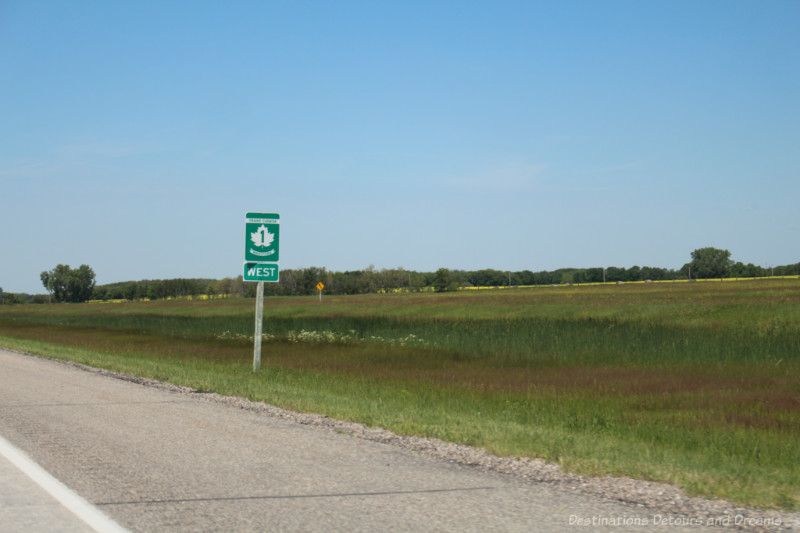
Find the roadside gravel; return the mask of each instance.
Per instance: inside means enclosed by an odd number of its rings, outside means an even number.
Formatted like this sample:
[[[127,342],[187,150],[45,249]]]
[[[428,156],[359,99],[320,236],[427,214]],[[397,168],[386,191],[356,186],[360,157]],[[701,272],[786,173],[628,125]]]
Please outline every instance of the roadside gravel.
[[[691,497],[678,488],[668,484],[616,477],[586,477],[566,472],[560,466],[537,459],[497,457],[477,448],[445,442],[437,439],[398,435],[381,428],[370,428],[358,423],[342,421],[323,416],[294,412],[263,403],[178,386],[154,380],[128,375],[69,362],[65,363],[88,371],[139,384],[251,411],[301,424],[344,433],[363,439],[408,449],[424,455],[488,471],[510,475],[533,482],[557,486],[576,492],[635,505],[647,510],[656,516],[660,513],[685,517],[685,525],[714,523],[725,530],[740,531],[769,532],[800,531],[800,513],[738,507],[726,501]]]

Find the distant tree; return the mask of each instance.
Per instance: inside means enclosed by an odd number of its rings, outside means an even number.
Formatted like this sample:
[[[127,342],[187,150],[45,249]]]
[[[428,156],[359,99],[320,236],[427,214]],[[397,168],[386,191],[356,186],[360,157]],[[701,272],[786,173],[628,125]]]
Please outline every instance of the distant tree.
[[[450,290],[452,281],[452,275],[449,269],[445,268],[441,268],[436,271],[433,281],[434,290],[437,292],[442,292]]]
[[[5,293],[5,303],[11,305],[24,303],[23,299],[19,296],[17,294],[11,293]]]
[[[317,284],[321,282],[325,285],[329,285],[325,268],[317,267],[312,266],[304,269],[300,281],[300,287],[301,293],[306,295],[315,294],[317,290],[316,288]]]
[[[407,288],[411,286],[411,274],[401,267],[393,269],[382,269],[379,273],[380,281],[379,286],[386,290],[391,290]]]
[[[53,269],[49,271],[45,271],[41,273],[40,278],[43,284],[56,302],[67,302],[67,283],[71,275],[71,270],[68,265],[59,264]]]
[[[91,299],[96,300],[107,300],[107,292],[108,292],[107,288],[99,286],[95,286],[93,290]]]
[[[590,268],[586,269],[584,276],[586,282],[602,282],[604,278],[603,277],[603,269],[598,267],[593,267],[595,268]]]
[[[639,274],[640,280],[646,281],[649,280],[662,279],[658,277],[657,270],[646,266],[641,268]]]
[[[617,267],[611,266],[606,268],[606,276],[605,278],[607,282],[623,282],[627,280],[626,269]]]
[[[469,283],[474,286],[487,286],[494,285],[493,278],[493,270],[487,269],[482,270],[474,271],[468,273],[466,278]]]
[[[69,291],[70,301],[77,302],[81,302],[88,301],[91,297],[95,283],[95,273],[88,265],[84,264],[72,271],[72,275],[69,284]]]
[[[529,270],[523,270],[525,271],[517,272],[520,285],[533,285],[535,282],[535,276],[533,272]]]
[[[226,278],[208,283],[206,292],[210,295],[227,295],[231,293],[232,278]]]
[[[88,301],[91,297],[95,284],[95,274],[91,268],[87,265],[82,265],[77,269],[72,269],[67,265],[59,264],[53,270],[41,272],[40,279],[45,287],[52,295],[56,302],[79,302]]]
[[[745,265],[741,262],[732,263],[729,274],[734,277],[762,277],[766,275],[765,270],[761,267],[759,267],[751,263]]]
[[[793,264],[775,267],[774,270],[774,275],[778,276],[778,275],[782,276],[791,275],[796,275],[800,274],[800,263],[796,263],[798,264]]]
[[[40,278],[42,282],[48,293],[48,299],[52,299],[55,287],[55,280],[54,271],[52,270],[50,271],[44,271],[40,274]]]
[[[692,261],[688,265],[691,269],[692,278],[723,278],[729,275],[730,270],[733,264],[730,251],[711,247],[706,247],[694,250],[691,254]]]

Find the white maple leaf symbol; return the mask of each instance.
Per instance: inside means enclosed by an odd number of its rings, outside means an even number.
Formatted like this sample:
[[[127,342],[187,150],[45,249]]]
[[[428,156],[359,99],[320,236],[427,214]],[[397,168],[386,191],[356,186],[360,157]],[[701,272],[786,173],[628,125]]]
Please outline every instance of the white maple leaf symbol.
[[[262,247],[267,247],[271,245],[274,239],[274,234],[270,233],[267,227],[262,225],[253,233],[251,233],[251,239],[253,243],[257,246]]]

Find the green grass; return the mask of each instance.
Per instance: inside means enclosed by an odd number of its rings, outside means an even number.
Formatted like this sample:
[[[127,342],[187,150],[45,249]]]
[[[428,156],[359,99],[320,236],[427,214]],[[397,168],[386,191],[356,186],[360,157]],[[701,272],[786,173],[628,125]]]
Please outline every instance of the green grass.
[[[265,302],[263,372],[251,372],[254,301],[156,302],[102,305],[9,306],[0,308],[0,344],[92,365],[382,427],[401,433],[434,437],[479,446],[500,455],[541,457],[583,474],[629,476],[675,483],[698,495],[721,497],[743,504],[792,509],[800,506],[800,281],[553,288],[436,294],[329,297],[322,304],[311,298],[268,298]]]

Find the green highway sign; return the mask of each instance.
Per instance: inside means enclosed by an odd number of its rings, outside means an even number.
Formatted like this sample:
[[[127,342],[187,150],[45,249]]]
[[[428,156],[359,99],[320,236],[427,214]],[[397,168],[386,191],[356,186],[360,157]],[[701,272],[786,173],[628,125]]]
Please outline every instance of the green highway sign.
[[[254,354],[253,367],[254,371],[259,371],[261,362],[261,348],[262,334],[264,282],[279,282],[279,269],[280,215],[276,213],[269,213],[247,212],[246,216],[245,239],[245,260],[242,280],[258,282],[256,297],[256,314],[254,340]]]
[[[244,265],[243,281],[250,281],[279,282],[279,268],[277,264],[269,263],[245,262]]]
[[[247,212],[246,217],[246,235],[245,262],[279,263],[280,221],[279,213],[261,213]]]

